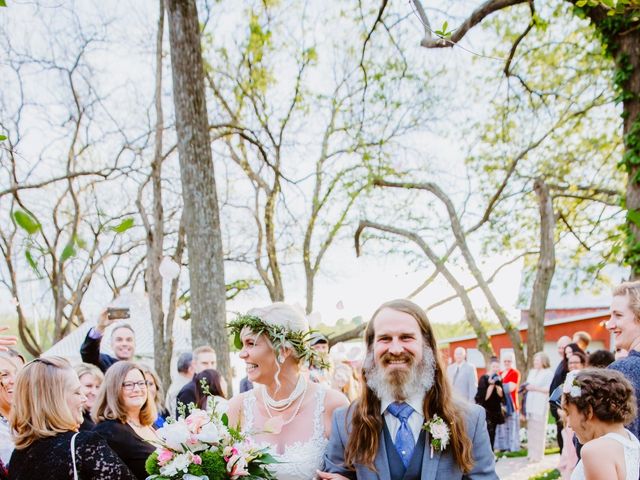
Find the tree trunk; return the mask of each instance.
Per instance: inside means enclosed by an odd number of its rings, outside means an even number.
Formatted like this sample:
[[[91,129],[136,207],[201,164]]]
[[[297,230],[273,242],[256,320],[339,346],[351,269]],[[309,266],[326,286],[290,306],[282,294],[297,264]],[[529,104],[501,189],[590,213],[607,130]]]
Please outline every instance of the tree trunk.
[[[640,213],[640,32],[637,28],[627,33],[619,35],[618,43],[619,51],[616,60],[618,69],[629,71],[628,79],[621,84],[624,93],[623,108],[623,130],[625,149],[624,162],[628,169],[628,177],[626,195],[626,206],[629,212]],[[627,222],[630,237],[629,254],[627,260],[631,267],[631,280],[640,280],[640,226],[631,219],[635,217],[629,216]]]
[[[187,237],[192,314],[192,347],[210,344],[217,352],[219,371],[230,381],[230,367],[228,337],[226,330],[225,291],[222,242],[213,162],[209,137],[199,25],[195,0],[167,0],[170,38],[174,99],[184,207],[185,229]]]
[[[543,350],[544,344],[544,322],[547,299],[555,269],[555,248],[554,237],[555,217],[553,209],[553,200],[548,187],[542,178],[537,178],[534,183],[534,190],[538,198],[540,217],[540,252],[537,264],[536,275],[533,286],[529,310],[527,338],[527,364],[522,366],[525,373],[533,364],[533,354]]]

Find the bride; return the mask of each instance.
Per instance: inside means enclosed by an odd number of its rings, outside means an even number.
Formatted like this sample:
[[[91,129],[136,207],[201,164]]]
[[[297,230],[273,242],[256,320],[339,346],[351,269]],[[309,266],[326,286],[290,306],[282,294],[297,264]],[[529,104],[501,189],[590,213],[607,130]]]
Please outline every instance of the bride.
[[[257,443],[271,445],[279,462],[270,468],[278,480],[311,479],[322,465],[324,452],[330,434],[332,414],[336,408],[348,405],[347,399],[339,392],[307,380],[300,370],[303,362],[315,360],[315,354],[308,344],[308,326],[303,314],[293,307],[283,303],[275,303],[266,307],[254,309],[230,323],[231,333],[235,335],[235,342],[246,365],[248,378],[256,387],[252,390],[235,396],[229,401],[228,412],[230,426],[239,425],[242,431],[250,434]]]

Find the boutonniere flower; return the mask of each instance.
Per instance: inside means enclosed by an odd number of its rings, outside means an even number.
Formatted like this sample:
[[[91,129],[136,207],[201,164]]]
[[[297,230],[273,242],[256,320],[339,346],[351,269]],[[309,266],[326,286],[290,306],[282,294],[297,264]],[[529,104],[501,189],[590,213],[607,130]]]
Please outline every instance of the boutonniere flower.
[[[433,459],[434,449],[440,452],[444,451],[449,443],[450,437],[450,432],[449,428],[443,419],[436,414],[435,413],[431,419],[423,424],[422,429],[427,431],[431,435],[430,450],[430,457]]]

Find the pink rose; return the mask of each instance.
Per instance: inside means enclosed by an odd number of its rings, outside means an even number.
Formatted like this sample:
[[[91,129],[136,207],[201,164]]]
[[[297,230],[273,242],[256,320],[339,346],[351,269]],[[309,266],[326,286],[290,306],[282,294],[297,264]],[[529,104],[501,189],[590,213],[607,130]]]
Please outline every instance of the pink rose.
[[[164,466],[167,463],[173,458],[173,453],[169,450],[164,448],[159,451],[158,456],[158,462],[160,466]]]
[[[206,411],[199,410],[195,410],[184,420],[191,432],[196,434],[199,433],[203,425],[210,422],[210,418]]]
[[[202,460],[200,456],[194,454],[192,457],[192,462],[197,465],[201,465],[202,464]]]

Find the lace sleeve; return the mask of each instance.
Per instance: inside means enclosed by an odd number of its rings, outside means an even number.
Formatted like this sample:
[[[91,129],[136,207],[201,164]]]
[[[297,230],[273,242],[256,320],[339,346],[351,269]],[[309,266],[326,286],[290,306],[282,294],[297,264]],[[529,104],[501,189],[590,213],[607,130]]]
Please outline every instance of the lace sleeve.
[[[96,480],[135,480],[134,476],[129,469],[108,445],[104,439],[99,435],[93,432],[82,432],[77,436],[76,459],[78,471],[81,478],[90,478]]]

